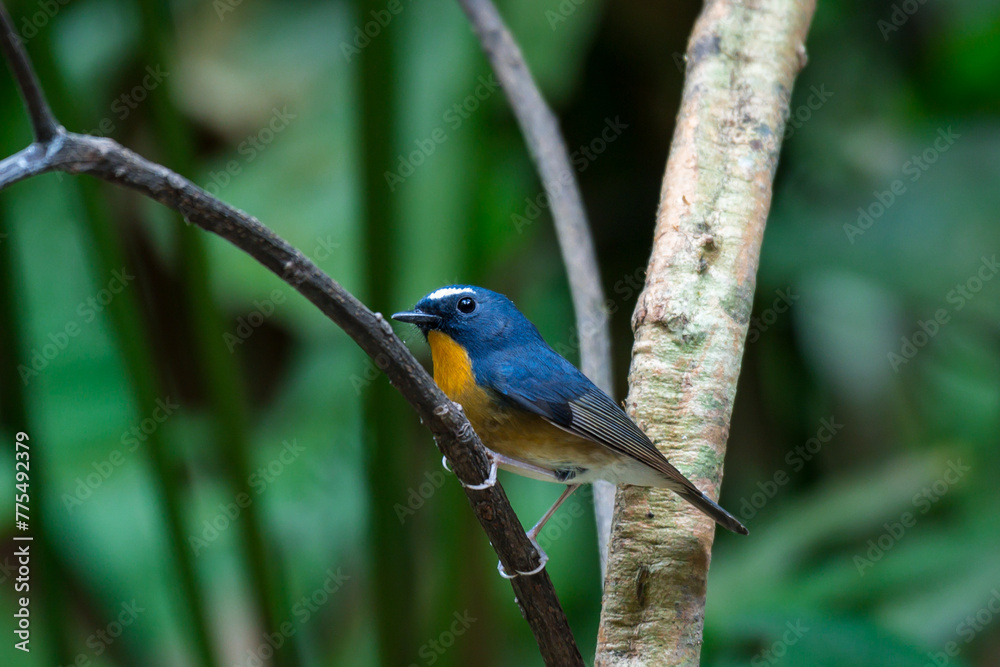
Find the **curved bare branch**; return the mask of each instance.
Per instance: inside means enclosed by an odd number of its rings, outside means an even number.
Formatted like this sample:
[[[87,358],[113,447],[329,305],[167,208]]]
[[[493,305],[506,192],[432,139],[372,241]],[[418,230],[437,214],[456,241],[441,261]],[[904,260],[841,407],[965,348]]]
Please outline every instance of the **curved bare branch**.
[[[135,191],[181,213],[187,221],[220,236],[242,249],[302,294],[355,340],[414,408],[461,480],[474,484],[488,479],[490,466],[487,453],[459,406],[449,401],[380,314],[371,311],[300,252],[253,217],[217,199],[188,180],[166,168],[145,159],[112,140],[67,132],[59,126],[51,112],[6,10],[0,2],[0,42],[23,95],[36,133],[36,143],[0,162],[0,190],[26,178],[49,171],[87,174]],[[548,665],[582,665],[582,660],[548,574],[543,570],[536,575],[515,577],[511,582],[518,603]],[[530,571],[536,568],[540,558],[522,529],[500,484],[479,490],[465,489],[470,503],[506,571]]]

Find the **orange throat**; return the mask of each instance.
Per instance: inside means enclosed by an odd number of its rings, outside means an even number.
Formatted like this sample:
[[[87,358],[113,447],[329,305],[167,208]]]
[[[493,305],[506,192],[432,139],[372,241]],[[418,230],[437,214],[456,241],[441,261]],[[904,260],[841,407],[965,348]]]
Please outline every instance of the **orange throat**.
[[[428,342],[431,349],[433,365],[434,380],[446,395],[453,401],[463,404],[463,398],[477,390],[471,364],[471,360],[464,348],[447,335],[433,330],[428,333]]]

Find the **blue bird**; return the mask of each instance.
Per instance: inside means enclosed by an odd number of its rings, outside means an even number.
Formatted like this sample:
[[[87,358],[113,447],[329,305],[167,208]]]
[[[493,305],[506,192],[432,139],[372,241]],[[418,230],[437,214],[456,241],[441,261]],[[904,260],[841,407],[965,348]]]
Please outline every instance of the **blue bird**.
[[[568,485],[566,491],[527,534],[537,547],[536,537],[548,519],[579,485],[602,479],[618,484],[668,488],[727,529],[744,535],[749,532],[738,520],[704,494],[669,462],[619,406],[543,340],[536,328],[505,295],[472,285],[453,285],[434,290],[418,302],[412,311],[395,313],[392,319],[416,325],[427,338],[431,351],[435,382],[451,400],[461,405],[477,434],[493,456],[492,484],[497,467],[532,478]]]

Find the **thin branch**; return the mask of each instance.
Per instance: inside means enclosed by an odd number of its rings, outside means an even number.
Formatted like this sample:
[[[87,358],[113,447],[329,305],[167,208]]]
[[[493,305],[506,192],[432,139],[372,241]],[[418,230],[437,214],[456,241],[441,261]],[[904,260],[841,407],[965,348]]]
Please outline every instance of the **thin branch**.
[[[672,462],[701,488],[718,493],[755,284],[761,245],[793,82],[806,59],[804,44],[816,0],[707,1],[688,42],[686,79],[663,184],[647,280],[633,316],[635,337],[628,404],[646,431]],[[715,529],[712,522],[665,490],[621,487],[618,491],[596,659],[596,665],[699,665],[708,570]]]
[[[581,370],[602,390],[613,396],[610,335],[604,296],[596,254],[579,187],[557,119],[541,95],[518,45],[491,0],[459,0],[504,91],[517,119],[548,196],[573,301],[580,344]],[[594,484],[594,498],[602,576],[605,570],[615,487],[605,481]]]
[[[35,138],[37,142],[46,142],[52,139],[61,128],[50,108],[28,57],[4,4],[0,2],[0,46],[14,76],[30,118]]]
[[[33,143],[24,149],[0,161],[0,189],[22,180],[50,170],[46,157],[47,151],[52,144],[45,144]],[[58,134],[55,141],[59,141]]]
[[[49,141],[40,139],[35,151],[30,148],[0,162],[0,189],[36,174],[53,171],[83,173],[129,188],[181,213],[187,221],[228,240],[253,257],[303,295],[346,332],[371,357],[427,425],[458,478],[474,484],[487,480],[489,467],[486,451],[459,406],[449,401],[380,314],[372,312],[300,252],[254,218],[218,200],[188,180],[162,166],[145,159],[109,139],[64,132],[53,119]],[[511,580],[516,599],[536,639],[546,665],[583,665],[582,660],[548,574],[544,570],[534,576],[519,576]],[[506,571],[529,571],[538,566],[539,557],[524,532],[499,482],[484,490],[465,489],[471,505]],[[24,89],[37,91],[36,101],[45,99],[5,10],[0,14],[2,50],[24,66],[12,68]]]

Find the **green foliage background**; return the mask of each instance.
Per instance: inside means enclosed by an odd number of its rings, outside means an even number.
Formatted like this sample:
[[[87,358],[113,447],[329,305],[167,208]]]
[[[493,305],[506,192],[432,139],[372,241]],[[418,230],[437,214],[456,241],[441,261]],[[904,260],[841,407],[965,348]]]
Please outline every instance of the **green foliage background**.
[[[32,442],[33,638],[30,656],[0,642],[0,663],[33,665],[248,665],[269,652],[266,626],[291,628],[273,660],[284,665],[506,665],[539,663],[532,639],[454,480],[442,470],[429,436],[352,341],[283,283],[226,243],[193,229],[154,204],[85,178],[48,175],[21,184],[0,195],[0,413],[4,470],[12,470],[14,432],[27,430]],[[722,502],[747,520],[750,538],[719,534],[710,575],[704,651],[705,665],[994,665],[1000,663],[1000,497],[996,483],[1000,413],[999,281],[989,267],[999,250],[1000,5],[984,0],[941,3],[821,1],[808,43],[809,61],[796,86],[760,267],[754,317],[732,427]],[[98,130],[189,177],[269,225],[344,285],[382,310],[403,309],[438,285],[473,281],[510,294],[553,344],[573,351],[571,305],[547,209],[536,204],[541,190],[502,94],[481,83],[491,72],[456,4],[408,1],[358,54],[343,46],[391,3],[57,0],[8,3],[60,119],[72,131]],[[697,3],[509,1],[500,5],[575,151],[590,145],[577,164],[613,312],[619,399],[624,393],[631,338],[628,322],[649,250],[658,193],[682,82],[681,60]],[[550,571],[585,655],[592,657],[601,602],[590,497],[579,493],[546,532]],[[24,147],[31,135],[12,84],[0,75],[0,153]],[[524,523],[532,523],[558,493],[552,486],[509,476],[503,480]],[[0,521],[4,617],[12,615],[13,512],[6,499]],[[364,177],[394,170],[423,144],[427,153],[401,184]],[[141,440],[128,434],[155,415],[156,400],[178,405]],[[115,269],[136,277],[105,306],[100,304]],[[598,153],[594,139],[615,120],[628,126]],[[399,332],[426,361],[426,346],[413,331]],[[832,439],[818,439],[824,419],[839,424]],[[13,475],[3,475],[0,497],[13,498]],[[53,357],[27,377],[35,353]]]

